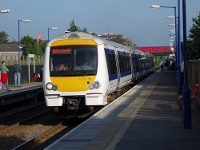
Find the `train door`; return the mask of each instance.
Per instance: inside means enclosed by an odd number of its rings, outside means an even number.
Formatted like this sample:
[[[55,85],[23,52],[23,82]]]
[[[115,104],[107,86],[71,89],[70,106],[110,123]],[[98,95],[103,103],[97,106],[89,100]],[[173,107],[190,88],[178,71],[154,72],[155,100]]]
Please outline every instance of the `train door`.
[[[131,69],[132,77],[132,81],[134,81],[135,75],[134,77],[134,72],[135,68],[134,70],[135,64],[135,62],[133,60],[133,53],[134,55],[133,51],[130,51],[130,59],[131,57],[130,62]]]
[[[118,74],[116,58],[116,53],[114,49],[107,48],[103,49],[105,50],[107,65],[109,78],[109,93],[111,93],[115,91],[117,87],[118,79]]]
[[[130,51],[128,51],[125,49],[120,49],[122,50],[118,50],[118,58],[119,74],[119,78],[120,78],[119,80],[118,87],[121,88],[127,85],[128,84],[130,84],[132,77],[131,69],[131,65],[130,61],[131,63]]]
[[[135,72],[134,72],[136,80],[139,78],[139,55],[135,53],[134,56],[135,68]]]
[[[121,76],[120,73],[119,60],[119,52],[116,46],[115,49],[115,54],[116,58],[115,56],[116,61],[117,75],[117,85],[116,90],[120,89],[119,88],[120,80]]]

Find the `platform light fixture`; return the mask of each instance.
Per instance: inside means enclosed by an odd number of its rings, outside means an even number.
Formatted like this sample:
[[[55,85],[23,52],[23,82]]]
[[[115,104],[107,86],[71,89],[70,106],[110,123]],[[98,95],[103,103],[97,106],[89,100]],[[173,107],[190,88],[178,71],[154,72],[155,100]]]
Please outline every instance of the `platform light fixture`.
[[[170,32],[175,32],[175,29],[171,30],[168,31]]]
[[[158,5],[151,5],[151,8],[155,8],[159,9],[161,7]]]
[[[170,19],[175,19],[175,16],[171,15],[173,16],[168,16],[165,18]]]
[[[168,24],[168,26],[175,26],[175,24]]]
[[[172,33],[170,34],[168,35],[170,36],[174,36],[176,34]]]
[[[49,40],[49,30],[57,30],[59,28],[55,27],[50,27],[52,28],[48,28],[48,42]]]
[[[6,10],[0,10],[1,15],[2,14],[11,12],[10,11],[9,9],[4,9]]]
[[[29,22],[31,21],[27,19],[23,19],[25,20],[18,20],[18,64],[20,64],[20,22],[30,23]]]

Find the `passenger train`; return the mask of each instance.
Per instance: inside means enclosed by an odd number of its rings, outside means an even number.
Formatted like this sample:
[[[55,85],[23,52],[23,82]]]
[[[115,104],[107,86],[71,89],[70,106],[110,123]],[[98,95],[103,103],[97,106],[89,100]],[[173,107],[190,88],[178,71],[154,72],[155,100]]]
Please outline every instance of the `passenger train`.
[[[47,107],[52,107],[55,111],[64,110],[65,112],[72,111],[78,111],[87,108],[92,108],[96,106],[104,106],[110,102],[117,95],[126,91],[130,88],[128,87],[142,77],[152,72],[154,68],[154,64],[153,55],[110,41],[88,33],[80,32],[69,32],[61,35],[48,42],[45,49],[43,81],[43,88]]]

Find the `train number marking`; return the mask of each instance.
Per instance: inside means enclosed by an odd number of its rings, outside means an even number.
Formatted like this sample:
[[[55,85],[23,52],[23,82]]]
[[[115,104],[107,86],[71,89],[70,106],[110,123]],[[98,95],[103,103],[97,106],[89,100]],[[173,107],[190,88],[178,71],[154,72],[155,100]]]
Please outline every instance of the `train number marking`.
[[[81,77],[80,76],[79,81],[91,81],[93,79],[89,77]]]

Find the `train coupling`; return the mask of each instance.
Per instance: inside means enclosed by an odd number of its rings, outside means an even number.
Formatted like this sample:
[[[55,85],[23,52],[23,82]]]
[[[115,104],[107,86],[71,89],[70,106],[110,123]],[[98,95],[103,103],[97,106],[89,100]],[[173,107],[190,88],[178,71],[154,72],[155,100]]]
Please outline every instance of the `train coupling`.
[[[78,99],[72,99],[68,98],[66,102],[67,106],[67,109],[70,110],[78,110],[79,108],[80,100]]]

